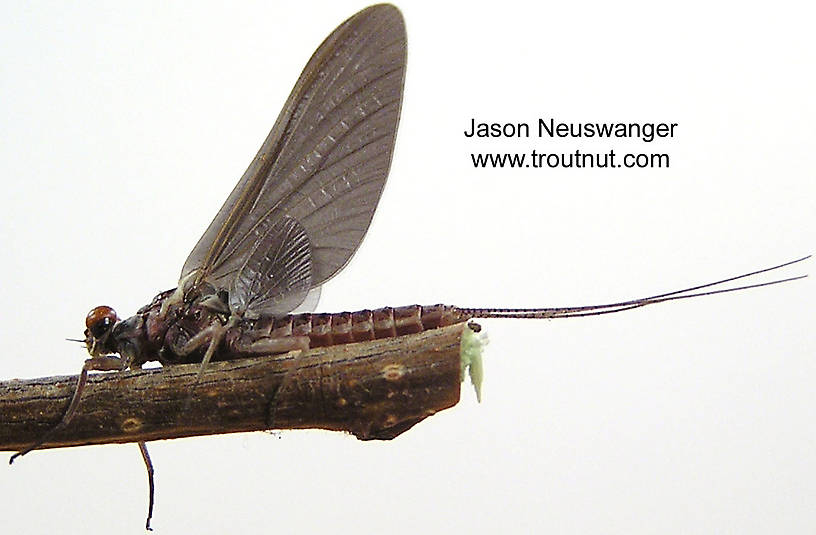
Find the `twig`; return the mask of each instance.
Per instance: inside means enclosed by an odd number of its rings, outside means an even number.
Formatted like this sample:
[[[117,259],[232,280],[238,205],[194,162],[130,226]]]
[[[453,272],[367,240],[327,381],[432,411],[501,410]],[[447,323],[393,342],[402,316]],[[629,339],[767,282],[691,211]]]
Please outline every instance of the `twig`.
[[[314,349],[304,353],[212,363],[195,391],[188,411],[182,411],[200,367],[194,364],[157,369],[95,374],[90,379],[71,424],[51,438],[42,448],[112,443],[140,442],[191,436],[275,429],[317,428],[350,432],[362,440],[394,438],[428,416],[458,403],[460,391],[460,346],[464,323],[402,337]],[[76,375],[40,379],[0,381],[0,450],[20,450],[35,441],[60,420],[75,389]]]

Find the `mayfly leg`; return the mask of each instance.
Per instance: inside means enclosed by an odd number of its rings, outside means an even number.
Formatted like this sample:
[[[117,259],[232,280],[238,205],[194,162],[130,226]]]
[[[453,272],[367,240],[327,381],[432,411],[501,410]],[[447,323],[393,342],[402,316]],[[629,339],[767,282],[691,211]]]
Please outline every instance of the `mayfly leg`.
[[[186,343],[179,353],[185,355],[205,346],[207,347],[201,362],[189,396],[184,404],[184,411],[188,410],[195,390],[201,381],[208,366],[219,347],[224,341],[226,335],[229,330],[237,327],[239,323],[239,316],[232,315],[225,325],[216,321],[211,325],[198,333]],[[259,339],[247,344],[237,344],[234,348],[237,352],[248,357],[284,354],[288,352],[309,350],[309,338],[305,336],[285,336],[283,337],[268,337]]]
[[[145,442],[140,441],[138,444],[142,457],[146,467],[148,478],[149,492],[148,511],[145,526],[146,530],[152,531],[150,524],[153,515],[154,501],[154,492],[155,488],[154,479],[154,468]]]
[[[287,390],[290,384],[294,380],[297,375],[296,371],[299,367],[299,362],[302,358],[303,350],[294,350],[277,358],[284,358],[291,359],[292,363],[285,373],[271,399],[267,412],[268,416],[267,421],[267,429],[274,429],[279,404],[279,400],[281,393]]]
[[[84,364],[80,374],[71,400],[59,423],[47,431],[35,442],[26,448],[14,454],[9,461],[10,465],[18,458],[40,447],[46,443],[55,435],[67,427],[75,414],[82,394],[86,386],[89,371],[121,371],[126,367],[124,360],[117,357],[107,356],[101,356],[87,359]]]
[[[277,411],[279,394],[288,387],[290,381],[294,379],[299,362],[304,352],[309,350],[309,336],[291,335],[279,337],[269,337],[255,341],[240,349],[246,353],[253,353],[259,356],[264,355],[270,355],[274,358],[283,359],[292,359],[292,364],[285,373],[271,399],[267,422],[269,430],[274,427],[274,418]]]

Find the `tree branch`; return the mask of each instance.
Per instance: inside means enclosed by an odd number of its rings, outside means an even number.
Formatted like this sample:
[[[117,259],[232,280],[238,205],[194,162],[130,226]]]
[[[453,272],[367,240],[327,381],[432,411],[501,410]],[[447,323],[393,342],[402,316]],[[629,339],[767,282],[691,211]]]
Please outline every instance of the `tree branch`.
[[[157,369],[102,373],[91,376],[71,424],[42,447],[49,448],[96,444],[135,442],[203,435],[275,429],[316,428],[349,432],[362,440],[394,438],[428,416],[454,405],[459,401],[461,374],[460,346],[464,323],[407,336],[315,349],[302,353],[210,363],[200,384],[192,391],[199,365],[183,365]],[[77,375],[26,380],[0,382],[0,450],[19,450],[31,444],[60,421],[74,391]],[[192,402],[183,410],[192,394]]]

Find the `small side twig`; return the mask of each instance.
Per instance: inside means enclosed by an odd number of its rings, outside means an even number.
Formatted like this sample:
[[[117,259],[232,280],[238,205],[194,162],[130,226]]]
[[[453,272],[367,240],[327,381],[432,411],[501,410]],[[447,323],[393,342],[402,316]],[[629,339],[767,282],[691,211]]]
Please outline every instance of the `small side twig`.
[[[183,410],[200,367],[194,364],[157,369],[102,373],[91,376],[71,424],[50,438],[43,448],[112,443],[141,442],[190,436],[275,429],[296,429],[313,428],[346,431],[363,440],[394,438],[428,416],[458,403],[460,391],[460,345],[464,323],[402,337],[314,349],[306,352],[209,364],[202,382],[196,386],[188,411]],[[72,396],[77,379],[76,375],[27,380],[0,381],[0,450],[21,450],[39,438],[59,421]]]

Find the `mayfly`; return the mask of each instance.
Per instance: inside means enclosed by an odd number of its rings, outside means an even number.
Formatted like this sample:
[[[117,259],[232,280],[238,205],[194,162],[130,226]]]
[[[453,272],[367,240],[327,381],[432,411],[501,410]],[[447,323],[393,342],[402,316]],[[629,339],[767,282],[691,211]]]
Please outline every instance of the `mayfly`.
[[[478,318],[559,318],[608,314],[661,302],[781,283],[798,277],[723,289],[711,287],[783,267],[803,259],[746,274],[669,293],[604,305],[525,309],[466,308],[444,305],[399,307],[330,314],[292,313],[315,307],[321,285],[338,273],[349,261],[364,238],[380,198],[390,168],[401,108],[406,60],[406,37],[403,19],[396,7],[386,4],[369,7],[349,18],[330,34],[307,63],[263,145],[183,265],[177,288],[162,292],[130,318],[120,319],[110,306],[97,306],[87,315],[84,342],[92,358],[86,359],[71,401],[61,421],[35,443],[11,457],[11,461],[41,446],[70,423],[82,396],[88,372],[135,369],[153,360],[165,366],[200,362],[199,379],[209,362],[306,350],[316,347],[405,335]],[[144,443],[138,443],[148,468],[150,496],[146,526],[149,530],[153,506],[152,466]]]

